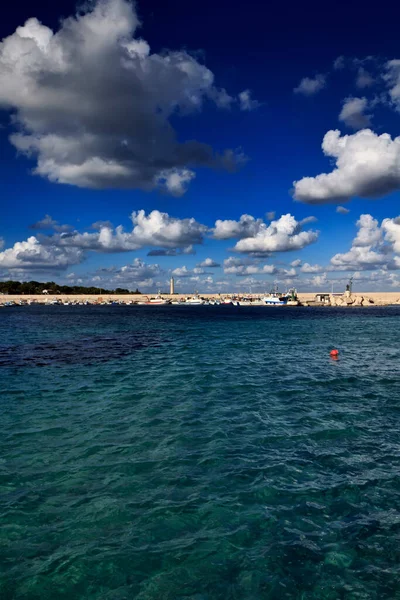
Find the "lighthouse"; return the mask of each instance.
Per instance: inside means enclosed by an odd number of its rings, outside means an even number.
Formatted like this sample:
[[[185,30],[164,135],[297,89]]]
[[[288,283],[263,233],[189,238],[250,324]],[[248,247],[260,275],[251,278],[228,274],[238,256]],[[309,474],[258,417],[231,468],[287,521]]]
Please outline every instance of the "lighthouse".
[[[174,295],[175,292],[174,287],[174,279],[175,278],[171,277],[170,282],[170,295]]]

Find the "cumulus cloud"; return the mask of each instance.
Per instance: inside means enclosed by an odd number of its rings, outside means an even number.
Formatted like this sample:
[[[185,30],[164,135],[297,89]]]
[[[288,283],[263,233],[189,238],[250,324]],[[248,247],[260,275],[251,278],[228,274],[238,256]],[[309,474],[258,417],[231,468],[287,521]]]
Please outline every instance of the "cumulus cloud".
[[[300,259],[297,259],[293,260],[290,264],[291,266],[297,268],[295,267],[299,267],[302,263],[302,260]]]
[[[95,273],[88,273],[83,276],[86,285],[96,285],[96,287],[114,288],[119,287],[127,288],[131,290],[138,288],[142,291],[150,289],[159,289],[165,285],[164,277],[165,271],[157,264],[150,264],[145,262],[139,258],[135,258],[132,263],[122,266],[113,266],[98,269]]]
[[[252,99],[250,90],[245,90],[238,94],[240,109],[244,111],[250,111],[254,110],[260,106],[260,103],[257,101]]]
[[[297,87],[293,91],[297,94],[301,94],[307,96],[311,96],[317,93],[323,89],[326,85],[326,79],[325,75],[318,74],[313,78],[306,77],[302,79]]]
[[[385,240],[392,244],[393,249],[396,253],[400,254],[400,217],[395,218],[385,218],[382,222],[382,230],[385,236]],[[400,258],[398,256],[396,262],[400,266],[399,262]]]
[[[225,274],[233,274],[237,276],[243,276],[259,274],[273,274],[277,272],[276,266],[272,265],[264,265],[262,266],[242,261],[240,258],[230,257],[224,260],[223,268]]]
[[[198,263],[197,267],[208,268],[216,268],[221,266],[220,264],[215,261],[211,258],[207,258],[202,261],[203,262]]]
[[[351,135],[342,136],[338,130],[327,132],[324,137],[322,147],[324,154],[335,159],[336,167],[331,173],[323,173],[314,177],[306,177],[294,183],[294,198],[299,201],[311,204],[319,204],[348,201],[351,197],[358,196],[364,198],[378,198],[394,191],[400,189],[400,137],[392,139],[390,135],[385,133],[379,136],[369,129],[365,129]]]
[[[213,232],[213,237],[220,240],[238,238],[253,236],[257,233],[264,224],[262,219],[255,219],[252,215],[245,214],[240,217],[239,221],[231,220],[217,220]]]
[[[301,272],[306,273],[320,273],[324,270],[322,266],[318,265],[319,264],[312,265],[308,263],[304,263],[301,268]]]
[[[389,94],[392,102],[396,109],[400,110],[400,59],[394,59],[386,63],[386,72],[384,78],[389,88]]]
[[[173,195],[181,196],[194,176],[193,167],[204,166],[234,170],[245,158],[230,150],[217,155],[210,146],[194,140],[179,142],[170,120],[171,116],[200,111],[207,100],[220,106],[229,105],[229,95],[215,86],[213,73],[184,50],[151,53],[148,43],[138,36],[139,21],[133,5],[126,0],[96,0],[87,10],[62,21],[58,30],[54,32],[33,17],[0,44],[0,107],[13,111],[13,123],[18,130],[9,138],[18,151],[36,159],[35,173],[55,182],[90,188],[138,188],[144,190],[161,189]],[[247,110],[255,105],[247,91],[239,102]]]
[[[346,126],[356,130],[368,127],[371,122],[371,116],[365,113],[368,107],[368,102],[365,97],[359,98],[350,97],[346,99],[345,98],[342,109],[339,115],[339,120],[345,123]]]
[[[378,268],[391,270],[400,268],[399,257],[394,254],[400,252],[400,225],[397,224],[397,219],[384,219],[381,224],[369,214],[362,214],[356,224],[358,230],[351,247],[348,252],[335,254],[330,261],[332,270],[373,270]]]
[[[351,211],[345,207],[341,206],[337,206],[336,208],[336,212],[340,214],[347,214]]]
[[[379,222],[375,219],[369,214],[362,214],[356,224],[358,231],[353,243],[354,246],[367,246],[371,247],[379,243],[382,239],[382,232],[379,226]]]
[[[131,280],[135,282],[141,281],[159,276],[164,272],[158,264],[148,264],[139,258],[135,258],[132,263],[112,270],[115,282]]]
[[[203,268],[197,267],[193,269],[192,270],[187,268],[186,266],[181,266],[183,267],[178,267],[172,270],[172,275],[176,277],[191,277],[201,275],[205,273]]]
[[[25,241],[15,243],[12,247],[0,252],[0,268],[11,270],[30,270],[33,272],[45,270],[60,271],[65,270],[71,265],[81,263],[84,257],[84,253],[79,248],[61,248],[53,244],[49,245],[43,245],[35,236],[31,236]]]
[[[75,232],[51,236],[47,238],[41,237],[43,243],[56,244],[63,247],[72,247],[103,252],[119,252],[135,250],[145,247],[155,247],[174,250],[181,248],[187,252],[192,249],[192,244],[201,244],[208,228],[191,218],[181,219],[172,217],[165,213],[155,210],[146,215],[144,210],[132,212],[131,219],[134,228],[130,231],[125,231],[123,227],[119,226],[114,229],[108,226],[101,227],[99,231],[94,233],[88,232],[81,233]]]
[[[259,252],[257,253],[284,252],[292,250],[298,250],[314,242],[318,239],[318,232],[312,230],[302,231],[302,225],[291,214],[285,214],[278,219],[272,221],[269,225],[262,223],[253,235],[243,237],[235,245],[234,250],[239,252],[248,253]]]
[[[314,289],[321,289],[326,288],[329,282],[327,278],[327,274],[323,273],[322,275],[315,275],[310,281],[310,286]]]
[[[363,246],[353,246],[347,253],[339,253],[333,256],[331,260],[331,265],[339,270],[372,269],[387,263],[387,258],[385,255]]]

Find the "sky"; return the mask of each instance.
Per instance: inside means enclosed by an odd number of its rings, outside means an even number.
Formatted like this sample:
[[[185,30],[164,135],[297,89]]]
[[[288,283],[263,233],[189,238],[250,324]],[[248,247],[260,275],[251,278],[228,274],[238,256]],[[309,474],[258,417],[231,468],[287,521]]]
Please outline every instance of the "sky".
[[[166,289],[173,275],[177,292],[263,292],[277,284],[281,290],[294,287],[301,291],[342,291],[351,276],[356,291],[400,291],[400,58],[396,4],[383,2],[372,13],[364,2],[355,1],[343,7],[312,2],[267,3],[251,0],[242,6],[223,0],[195,2],[151,0],[100,0],[77,4],[71,0],[54,3],[17,1],[1,9],[0,34],[0,279],[55,281],[65,284],[135,289],[148,293]]]

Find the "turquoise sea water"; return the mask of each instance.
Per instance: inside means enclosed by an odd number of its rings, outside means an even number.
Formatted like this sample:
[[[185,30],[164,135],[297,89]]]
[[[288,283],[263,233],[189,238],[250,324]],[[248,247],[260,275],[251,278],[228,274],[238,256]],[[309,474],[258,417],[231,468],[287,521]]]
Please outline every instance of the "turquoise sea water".
[[[5,600],[119,600],[135,598],[139,600],[400,599],[400,308],[334,309],[199,307],[51,307],[0,309],[0,599]],[[341,360],[330,360],[329,351],[337,346]]]

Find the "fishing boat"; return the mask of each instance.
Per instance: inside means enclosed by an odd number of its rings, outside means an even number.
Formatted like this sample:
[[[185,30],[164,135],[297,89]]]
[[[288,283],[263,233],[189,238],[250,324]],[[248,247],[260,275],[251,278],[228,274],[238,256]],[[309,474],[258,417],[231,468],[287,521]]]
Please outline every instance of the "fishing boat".
[[[288,299],[286,296],[279,294],[277,289],[275,286],[274,290],[271,291],[269,295],[265,295],[265,296],[261,298],[262,302],[266,305],[275,306],[279,306],[286,305]]]
[[[159,292],[156,297],[148,298],[144,303],[144,304],[149,305],[162,305],[169,304],[169,300],[163,298]]]
[[[286,295],[287,299],[286,305],[289,306],[299,306],[300,304],[299,299],[298,301],[297,290],[294,288],[289,289],[289,290]]]
[[[202,305],[204,304],[204,300],[197,294],[194,295],[194,296],[186,298],[185,303],[187,305],[192,305],[190,306],[197,305]]]

